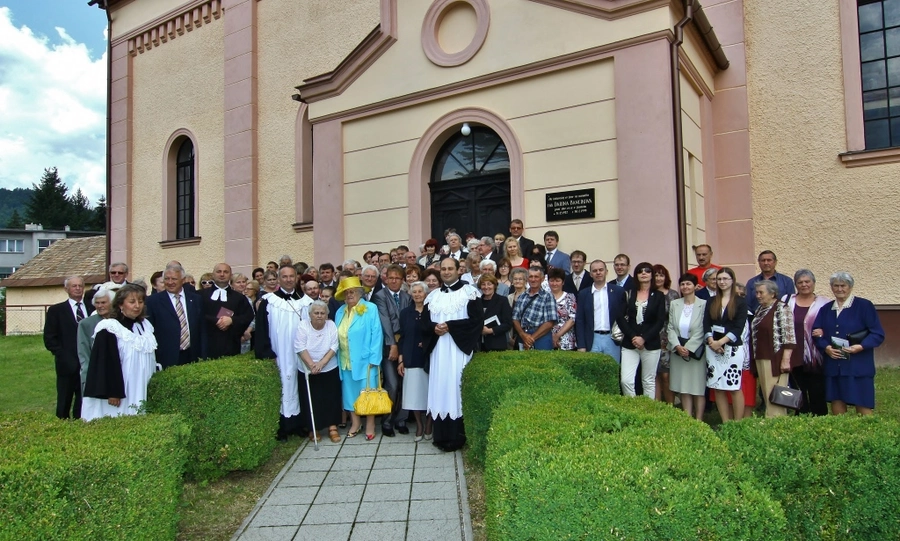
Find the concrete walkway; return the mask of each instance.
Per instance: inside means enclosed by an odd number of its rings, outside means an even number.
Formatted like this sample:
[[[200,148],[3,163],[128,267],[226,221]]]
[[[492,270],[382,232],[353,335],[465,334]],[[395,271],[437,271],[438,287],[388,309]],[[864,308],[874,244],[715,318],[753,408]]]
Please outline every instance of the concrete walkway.
[[[367,443],[362,430],[357,437],[334,444],[326,438],[315,452],[313,442],[304,442],[290,459],[232,538],[241,541],[270,540],[303,540],[330,541],[353,540],[378,541],[473,540],[461,452],[444,453],[427,441],[415,443],[412,434],[384,438],[376,428],[376,439]]]

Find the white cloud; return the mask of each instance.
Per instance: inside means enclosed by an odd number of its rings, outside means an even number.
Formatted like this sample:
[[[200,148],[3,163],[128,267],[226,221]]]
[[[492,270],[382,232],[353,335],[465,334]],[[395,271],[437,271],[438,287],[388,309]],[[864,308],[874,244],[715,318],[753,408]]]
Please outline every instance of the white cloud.
[[[29,187],[38,182],[46,167],[56,167],[72,193],[80,187],[94,204],[105,193],[106,79],[107,56],[92,61],[87,46],[74,40],[63,27],[55,27],[62,43],[54,44],[44,37],[37,36],[26,26],[15,28],[9,8],[0,7],[0,187]]]

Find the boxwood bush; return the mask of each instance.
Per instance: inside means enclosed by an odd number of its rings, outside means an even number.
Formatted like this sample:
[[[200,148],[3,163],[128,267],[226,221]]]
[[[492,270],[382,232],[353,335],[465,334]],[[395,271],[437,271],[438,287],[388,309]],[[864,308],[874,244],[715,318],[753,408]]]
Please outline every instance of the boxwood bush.
[[[784,539],[785,516],[780,506],[748,476],[728,472],[728,448],[706,427],[667,405],[645,399],[603,395],[577,385],[573,387],[561,382],[507,393],[495,411],[488,439],[485,479],[487,536],[490,540],[551,539],[768,539]]]
[[[178,507],[186,458],[184,447],[189,428],[180,416],[146,415],[99,419],[91,422],[63,422],[48,414],[31,413],[0,416],[0,539],[124,539],[149,540],[174,539],[177,533]]]
[[[788,536],[793,539],[823,540],[842,539],[865,540],[900,539],[900,425],[890,419],[842,415],[823,417],[785,417],[773,419],[756,418],[724,425],[719,433],[739,467],[747,468],[781,503],[787,518]]]
[[[490,428],[493,411],[507,391],[521,387],[561,382],[572,387],[579,380],[599,391],[614,394],[619,394],[618,366],[610,356],[575,352],[545,351],[502,351],[476,354],[463,372],[462,385],[462,398],[468,443],[467,458],[481,467],[484,463],[487,435]]]
[[[270,457],[276,443],[274,438],[278,425],[281,396],[281,386],[277,368],[271,360],[258,360],[249,355],[245,355],[195,363],[171,368],[154,375],[149,384],[146,411],[153,413],[180,413],[192,427],[188,445],[189,459],[186,472],[195,479],[204,480],[214,479],[234,470],[251,470],[263,463]]]

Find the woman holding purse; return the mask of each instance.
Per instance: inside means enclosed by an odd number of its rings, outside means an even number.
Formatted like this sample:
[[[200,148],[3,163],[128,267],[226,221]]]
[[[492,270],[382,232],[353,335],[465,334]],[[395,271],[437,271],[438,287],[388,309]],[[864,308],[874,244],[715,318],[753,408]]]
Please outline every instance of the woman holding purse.
[[[679,287],[682,297],[671,301],[668,319],[667,330],[670,365],[670,388],[672,392],[680,394],[682,409],[696,419],[701,421],[704,413],[707,365],[705,360],[704,333],[703,323],[707,302],[696,297],[695,292],[698,281],[694,274],[684,274],[679,280]]]
[[[786,407],[771,403],[770,396],[775,385],[787,386],[792,360],[791,353],[796,345],[793,315],[787,305],[778,299],[778,286],[774,281],[762,280],[755,283],[755,295],[759,305],[754,315],[751,325],[751,334],[752,354],[766,407],[766,417],[770,418],[787,415]]]

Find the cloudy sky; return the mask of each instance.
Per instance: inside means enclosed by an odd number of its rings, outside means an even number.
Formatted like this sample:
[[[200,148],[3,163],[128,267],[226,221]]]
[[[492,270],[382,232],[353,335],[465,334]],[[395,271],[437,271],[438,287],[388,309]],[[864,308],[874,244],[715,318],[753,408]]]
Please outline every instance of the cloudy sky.
[[[0,188],[28,187],[38,182],[45,168],[56,167],[72,193],[80,187],[94,205],[105,192],[106,55],[106,15],[101,9],[87,6],[88,0],[0,0]]]

